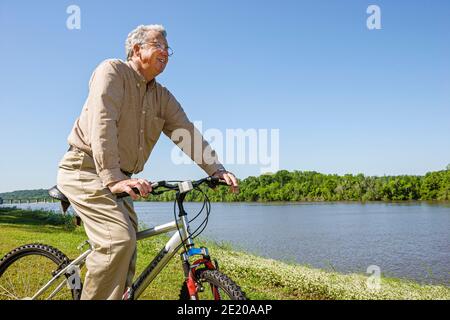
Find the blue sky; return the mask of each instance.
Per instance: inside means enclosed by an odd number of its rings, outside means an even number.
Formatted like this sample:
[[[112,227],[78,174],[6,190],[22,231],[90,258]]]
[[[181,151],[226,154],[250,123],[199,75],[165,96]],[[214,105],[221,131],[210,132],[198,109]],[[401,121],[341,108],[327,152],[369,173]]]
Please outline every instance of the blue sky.
[[[127,34],[139,24],[161,23],[167,28],[169,42],[175,53],[164,73],[157,79],[176,96],[192,120],[202,120],[204,128],[280,129],[280,169],[313,170],[325,173],[363,173],[368,175],[419,174],[442,169],[450,162],[450,1],[443,1],[245,1],[48,1],[30,2],[1,0],[0,8],[1,59],[0,96],[0,192],[52,186],[56,180],[57,165],[67,148],[66,139],[87,95],[88,80],[96,65],[106,58],[124,58],[124,42]],[[163,135],[140,176],[150,180],[199,178],[204,173],[194,165],[173,165],[169,159],[173,144]],[[374,3],[381,8],[382,30],[368,30],[366,8]],[[66,8],[73,3],[81,8],[81,30],[68,30]],[[260,165],[228,165],[241,178],[260,173]]]

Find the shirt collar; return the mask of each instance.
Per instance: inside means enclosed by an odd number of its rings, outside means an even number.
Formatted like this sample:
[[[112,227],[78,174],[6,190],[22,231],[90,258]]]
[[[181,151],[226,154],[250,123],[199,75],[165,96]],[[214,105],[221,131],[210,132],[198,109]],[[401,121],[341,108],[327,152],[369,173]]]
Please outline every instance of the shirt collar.
[[[137,82],[143,84],[141,85],[146,85],[149,87],[154,87],[156,82],[155,78],[150,81],[147,81],[144,76],[140,73],[136,65],[130,60],[126,62],[131,68],[133,71],[133,73]]]

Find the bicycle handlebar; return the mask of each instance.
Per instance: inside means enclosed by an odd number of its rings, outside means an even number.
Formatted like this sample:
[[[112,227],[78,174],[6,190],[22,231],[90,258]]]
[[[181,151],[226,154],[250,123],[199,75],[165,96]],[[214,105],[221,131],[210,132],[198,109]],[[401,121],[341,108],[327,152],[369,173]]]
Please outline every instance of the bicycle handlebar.
[[[191,181],[193,188],[197,187],[206,182],[210,188],[214,188],[219,185],[228,185],[226,182],[216,177],[209,176],[196,181]],[[180,191],[179,183],[175,184],[170,183],[164,180],[162,181],[155,182],[151,184],[152,190],[150,193],[153,194],[155,190],[161,187],[167,188],[167,191],[173,190]],[[121,198],[129,196],[129,194],[125,192],[120,193],[116,194],[117,198]],[[133,187],[132,189],[137,195],[141,195],[137,188]]]

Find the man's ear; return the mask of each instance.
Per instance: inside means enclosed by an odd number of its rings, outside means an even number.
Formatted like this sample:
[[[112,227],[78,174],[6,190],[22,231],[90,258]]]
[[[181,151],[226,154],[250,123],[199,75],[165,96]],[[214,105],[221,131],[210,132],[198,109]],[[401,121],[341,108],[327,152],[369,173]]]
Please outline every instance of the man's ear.
[[[140,45],[138,44],[134,44],[133,49],[133,55],[137,57],[140,57]]]

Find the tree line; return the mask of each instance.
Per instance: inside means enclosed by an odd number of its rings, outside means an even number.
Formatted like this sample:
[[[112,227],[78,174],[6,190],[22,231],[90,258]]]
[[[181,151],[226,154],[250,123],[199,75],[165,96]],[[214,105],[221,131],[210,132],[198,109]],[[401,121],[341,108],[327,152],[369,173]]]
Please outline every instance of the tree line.
[[[292,201],[388,201],[411,200],[450,200],[450,170],[431,172],[423,176],[402,175],[396,176],[366,176],[362,174],[353,175],[349,174],[341,176],[334,174],[324,174],[312,171],[293,171],[281,170],[274,174],[265,174],[257,177],[251,176],[240,181],[240,194],[231,194],[226,186],[220,186],[213,190],[206,187],[202,189],[211,201],[228,202],[246,201],[251,202]],[[146,201],[172,201],[175,197],[173,191],[156,196],[150,196]],[[204,198],[200,192],[191,192],[186,199],[190,201],[200,201]]]
[[[220,186],[213,190],[206,187],[202,188],[210,200],[216,202],[236,202],[240,201],[253,202],[288,201],[388,201],[411,200],[450,200],[450,164],[446,170],[427,173],[423,176],[404,175],[394,176],[366,176],[362,174],[353,175],[347,174],[342,176],[335,174],[324,174],[312,171],[292,171],[282,170],[272,174],[264,174],[257,177],[251,176],[239,181],[240,185],[240,194],[231,194],[226,186]],[[0,193],[3,200],[12,199],[36,199],[48,197],[47,189],[25,190],[4,193]],[[156,196],[152,195],[142,201],[171,201],[175,199],[175,192],[169,192]],[[189,201],[203,201],[203,195],[199,192],[192,192],[185,198]]]
[[[37,200],[51,197],[48,194],[48,190],[46,189],[34,189],[32,190],[19,190],[10,192],[0,193],[0,198],[3,198],[4,202],[6,200],[17,200],[21,199],[32,200]]]

